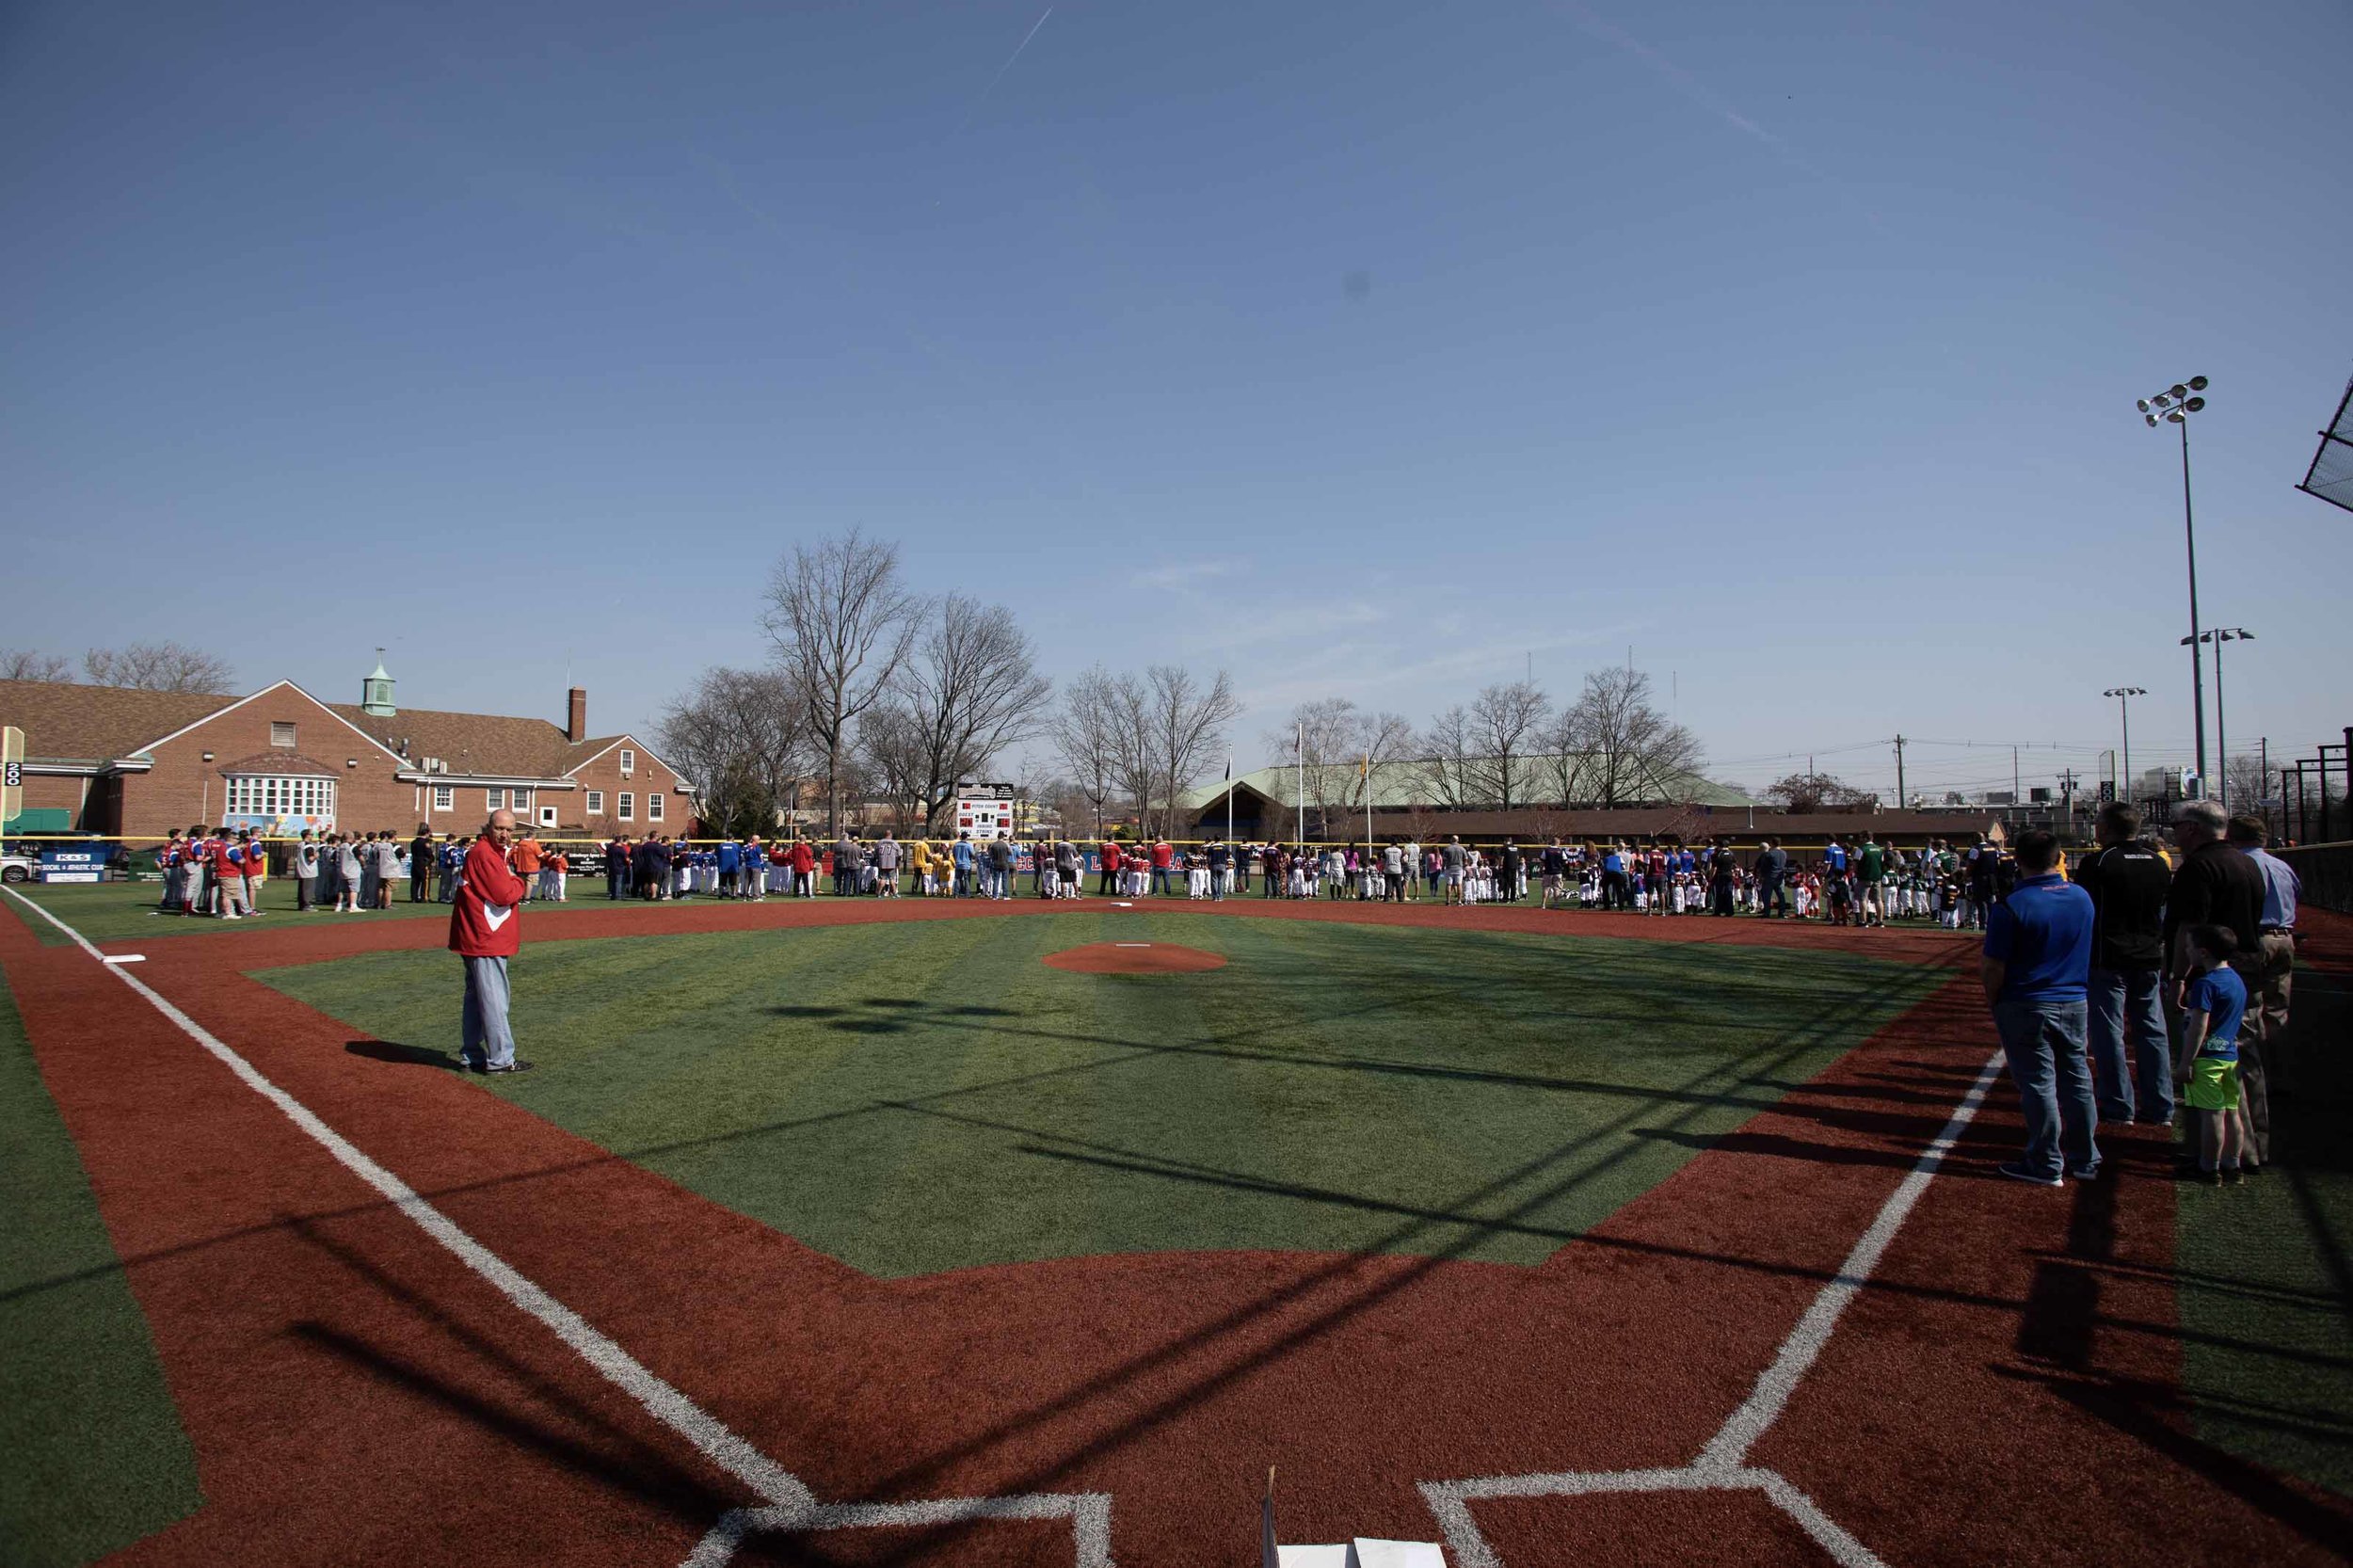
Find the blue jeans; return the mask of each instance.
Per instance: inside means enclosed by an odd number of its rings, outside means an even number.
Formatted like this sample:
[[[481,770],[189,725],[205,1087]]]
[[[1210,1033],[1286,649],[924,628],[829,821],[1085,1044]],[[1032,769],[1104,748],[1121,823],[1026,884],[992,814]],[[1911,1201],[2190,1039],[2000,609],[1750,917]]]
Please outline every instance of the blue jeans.
[[[2099,1113],[2105,1119],[2128,1122],[2136,1117],[2159,1124],[2169,1121],[2173,1108],[2169,1034],[2160,1000],[2160,973],[2156,968],[2120,970],[2095,968],[2089,971],[2089,1051],[2093,1068]]]
[[[2087,1177],[2098,1170],[2100,1156],[2094,1137],[2097,1116],[2086,1047],[2088,1003],[2084,1000],[2007,996],[1994,1006],[1993,1015],[2012,1079],[2020,1094],[2027,1138],[2022,1164],[2033,1175],[2052,1179],[2065,1174]]]
[[[1152,872],[1152,890],[1155,895],[1164,896],[1169,893],[1173,872],[1171,868],[1155,865]]]
[[[508,1021],[510,996],[506,958],[464,956],[465,990],[460,1060],[469,1066],[506,1067],[514,1062],[514,1042]]]

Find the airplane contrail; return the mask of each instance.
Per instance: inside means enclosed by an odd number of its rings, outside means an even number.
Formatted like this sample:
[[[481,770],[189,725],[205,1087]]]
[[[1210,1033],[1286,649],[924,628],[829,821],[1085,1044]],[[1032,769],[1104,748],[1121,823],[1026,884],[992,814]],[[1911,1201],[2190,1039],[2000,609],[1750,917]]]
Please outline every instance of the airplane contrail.
[[[1023,53],[1052,13],[1053,7],[1048,5],[994,76],[973,105],[975,110],[986,100]]]

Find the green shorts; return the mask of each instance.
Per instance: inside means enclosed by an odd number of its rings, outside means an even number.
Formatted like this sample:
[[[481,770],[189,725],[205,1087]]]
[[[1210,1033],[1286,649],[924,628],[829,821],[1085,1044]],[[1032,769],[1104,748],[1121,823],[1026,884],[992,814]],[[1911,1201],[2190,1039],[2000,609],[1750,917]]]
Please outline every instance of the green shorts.
[[[2192,1109],[2203,1111],[2237,1110],[2240,1100],[2240,1091],[2237,1061],[2201,1057],[2194,1060],[2189,1077],[2184,1088],[2184,1103]]]

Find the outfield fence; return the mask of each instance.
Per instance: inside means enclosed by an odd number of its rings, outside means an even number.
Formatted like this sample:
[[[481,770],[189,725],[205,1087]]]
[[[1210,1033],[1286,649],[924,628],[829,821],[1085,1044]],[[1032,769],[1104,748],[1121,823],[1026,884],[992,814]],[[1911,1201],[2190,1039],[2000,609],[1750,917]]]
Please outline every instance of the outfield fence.
[[[2275,849],[2271,852],[2293,867],[2301,883],[2303,903],[2353,915],[2353,840]]]

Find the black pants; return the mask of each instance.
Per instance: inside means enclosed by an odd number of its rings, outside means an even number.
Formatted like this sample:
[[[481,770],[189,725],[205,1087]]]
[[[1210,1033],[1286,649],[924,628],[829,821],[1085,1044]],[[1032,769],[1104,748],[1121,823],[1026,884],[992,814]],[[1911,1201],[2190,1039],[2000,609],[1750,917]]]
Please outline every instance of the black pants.
[[[1631,902],[1627,878],[1625,872],[1605,871],[1602,876],[1602,907],[1606,910],[1631,907]]]

